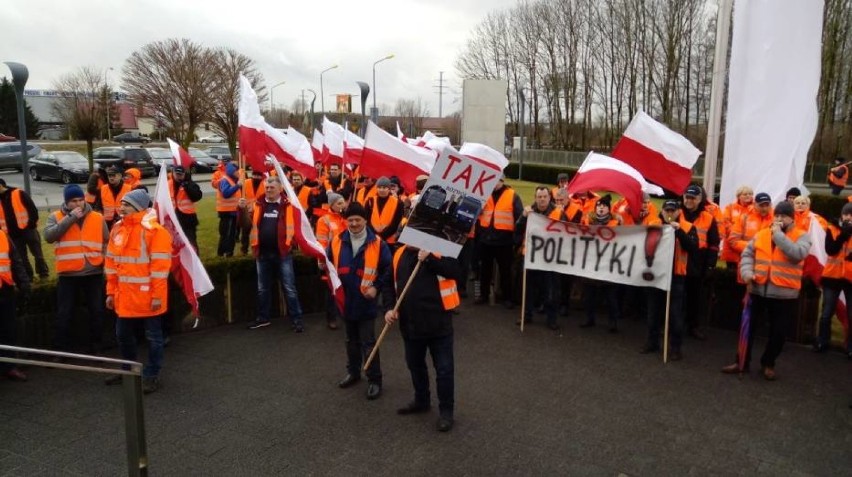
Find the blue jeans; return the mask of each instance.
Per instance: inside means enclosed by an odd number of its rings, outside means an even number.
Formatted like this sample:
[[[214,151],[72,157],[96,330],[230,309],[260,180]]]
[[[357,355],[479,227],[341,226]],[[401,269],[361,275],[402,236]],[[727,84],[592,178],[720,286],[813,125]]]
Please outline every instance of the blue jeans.
[[[453,334],[443,337],[423,339],[410,339],[404,340],[406,363],[410,371],[415,393],[415,403],[426,405],[430,404],[429,378],[426,357],[427,350],[431,353],[433,365],[436,372],[436,384],[440,416],[452,418],[454,409],[454,369],[453,346]]]
[[[116,321],[116,335],[123,360],[137,361],[137,353],[136,330],[138,326],[144,326],[146,340],[148,341],[148,364],[143,367],[143,378],[149,378],[158,377],[162,366],[163,354],[162,315],[145,318],[123,318],[119,317]],[[129,366],[122,366],[123,369],[129,369]]]
[[[844,280],[843,285],[837,286],[823,283],[823,303],[822,312],[819,323],[819,329],[817,343],[820,346],[826,346],[830,344],[832,318],[836,310],[837,301],[843,292],[846,302],[846,317],[849,322],[852,322],[852,284]],[[852,352],[852,340],[847,340],[847,352]]]
[[[280,283],[286,298],[288,313],[294,325],[302,325],[302,312],[295,284],[295,277],[292,254],[282,258],[278,256],[258,257],[256,264],[258,281],[257,287],[258,309],[257,321],[269,321],[274,287],[276,280]]]

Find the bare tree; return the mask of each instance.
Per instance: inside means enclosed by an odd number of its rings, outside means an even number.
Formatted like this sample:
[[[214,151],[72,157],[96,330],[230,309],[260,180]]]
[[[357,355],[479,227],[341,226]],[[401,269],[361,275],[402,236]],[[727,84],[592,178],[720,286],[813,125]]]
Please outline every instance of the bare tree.
[[[219,57],[215,51],[204,47],[187,39],[170,39],[147,44],[129,57],[123,69],[123,85],[133,100],[147,108],[157,117],[161,118],[166,128],[174,131],[179,142],[187,149],[194,138],[194,130],[206,121],[212,119],[215,103],[211,101],[221,81],[217,76],[220,71],[217,67]]]
[[[258,102],[262,105],[266,98],[263,76],[257,69],[254,60],[230,48],[223,48],[215,52],[215,84],[211,90],[213,103],[210,117],[217,130],[226,138],[232,157],[236,157],[236,144],[239,132],[238,110],[239,94],[239,77],[241,72],[248,79],[258,96]]]
[[[400,117],[400,125],[404,131],[415,134],[423,134],[423,119],[429,116],[429,111],[420,98],[413,99],[398,99],[394,107],[394,115]]]
[[[108,109],[111,105],[111,96],[102,72],[92,67],[86,66],[80,68],[75,72],[63,76],[55,82],[53,87],[59,94],[59,98],[53,105],[54,114],[58,117],[68,126],[70,135],[76,139],[86,141],[90,172],[94,170],[93,163],[93,141],[100,136],[107,126]]]

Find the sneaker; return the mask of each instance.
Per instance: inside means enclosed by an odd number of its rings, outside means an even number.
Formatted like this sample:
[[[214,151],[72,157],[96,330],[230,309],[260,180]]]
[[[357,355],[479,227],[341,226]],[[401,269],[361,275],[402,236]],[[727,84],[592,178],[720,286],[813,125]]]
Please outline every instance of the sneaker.
[[[252,330],[268,326],[272,323],[269,320],[263,321],[256,320],[249,324],[247,328]]]
[[[143,378],[142,387],[143,394],[149,394],[154,392],[159,389],[159,377],[152,377],[150,378]]]

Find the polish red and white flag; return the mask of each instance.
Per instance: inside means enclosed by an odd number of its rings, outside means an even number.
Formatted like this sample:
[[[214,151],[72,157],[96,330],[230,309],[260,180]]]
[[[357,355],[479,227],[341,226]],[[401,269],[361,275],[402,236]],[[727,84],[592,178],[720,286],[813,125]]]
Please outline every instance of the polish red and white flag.
[[[188,171],[195,161],[195,160],[184,148],[170,138],[166,138],[173,158],[173,165],[177,167],[182,167]]]
[[[822,273],[828,257],[824,247],[827,232],[812,213],[808,233],[811,239],[811,247],[808,255],[805,259],[803,265],[803,275],[808,278],[818,286],[821,286]],[[844,292],[838,295],[835,311],[835,315],[840,323],[844,331],[844,336],[849,339],[849,323],[847,319],[846,310],[847,305]]]
[[[172,259],[170,274],[176,281],[190,306],[196,319],[199,317],[199,307],[198,298],[212,291],[214,287],[206,271],[195,250],[186,236],[177,218],[174,206],[169,193],[169,185],[167,168],[162,166],[157,182],[154,203],[158,221],[170,234],[172,238]]]
[[[344,157],[344,140],[345,134],[344,129],[340,124],[334,123],[324,116],[323,121],[323,132],[324,139],[322,153],[322,162],[325,164],[342,164]]]
[[[615,158],[627,163],[649,180],[674,193],[682,194],[691,182],[692,169],[701,153],[688,139],[655,120],[647,114],[640,111],[633,118],[611,154]]]
[[[364,146],[364,140],[356,134],[350,131],[347,124],[344,130],[344,147],[343,162],[346,164],[360,164],[362,159]]]
[[[324,140],[323,134],[318,130],[314,128],[311,143],[311,148],[312,152],[315,162],[321,162],[322,151]]]
[[[396,124],[397,134],[397,138],[405,143],[410,144],[412,141],[406,137],[406,136],[401,129],[399,122],[397,120]]]
[[[434,166],[437,156],[437,152],[405,143],[383,130],[370,120],[367,129],[360,171],[363,175],[375,178],[396,175],[406,191],[416,191],[416,178],[421,175],[428,175]]]
[[[488,146],[477,143],[464,143],[458,152],[478,162],[501,171],[509,164],[509,160],[501,153]]]
[[[610,157],[592,152],[588,155],[567,187],[569,194],[582,193],[590,191],[610,191],[618,193],[626,199],[633,217],[638,221],[643,199],[643,192],[653,195],[663,196],[664,192],[661,188],[645,181],[641,173],[626,163]]]
[[[291,136],[280,130],[273,127],[266,122],[260,112],[256,94],[247,78],[240,74],[240,97],[238,113],[239,121],[239,132],[241,153],[254,170],[265,170],[265,160],[268,155],[274,156],[277,160],[298,171],[310,180],[318,177],[309,143],[303,135]]]

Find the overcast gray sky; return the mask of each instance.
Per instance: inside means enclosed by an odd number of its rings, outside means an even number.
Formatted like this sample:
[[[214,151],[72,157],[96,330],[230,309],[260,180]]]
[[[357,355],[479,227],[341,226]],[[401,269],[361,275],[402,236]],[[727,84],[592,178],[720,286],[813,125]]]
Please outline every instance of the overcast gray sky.
[[[391,53],[396,57],[377,65],[377,101],[391,107],[398,98],[415,99],[420,96],[434,116],[438,111],[437,84],[440,70],[445,72],[444,114],[460,109],[461,82],[453,66],[471,31],[490,11],[511,7],[518,0],[365,0],[361,2],[336,0],[302,1],[244,0],[156,0],[134,1],[96,0],[25,0],[5,2],[0,11],[0,61],[17,61],[27,65],[30,73],[27,89],[50,89],[55,79],[84,65],[106,69],[110,67],[109,80],[113,85],[120,81],[122,66],[129,55],[149,42],[182,36],[207,46],[229,46],[255,60],[264,76],[267,87],[285,80],[274,92],[275,103],[280,107],[289,107],[304,88],[311,88],[319,93],[319,72],[337,63],[340,67],[323,75],[327,110],[333,107],[332,93],[358,93],[357,79],[372,84],[372,63]],[[10,76],[6,66],[1,65],[0,76]]]

